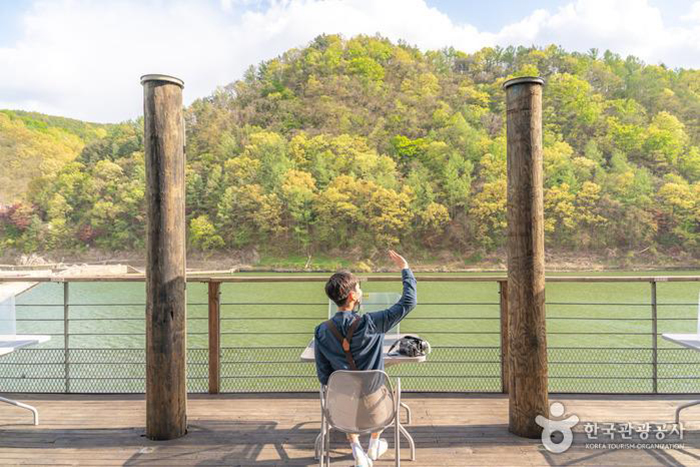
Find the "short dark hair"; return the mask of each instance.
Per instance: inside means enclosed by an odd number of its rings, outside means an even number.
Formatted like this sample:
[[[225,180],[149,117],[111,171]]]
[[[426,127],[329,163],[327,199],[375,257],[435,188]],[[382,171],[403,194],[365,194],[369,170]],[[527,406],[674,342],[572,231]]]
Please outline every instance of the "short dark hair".
[[[349,271],[339,271],[330,277],[325,286],[325,291],[328,297],[338,306],[342,306],[347,302],[350,292],[354,290],[359,281],[358,277],[353,274]]]

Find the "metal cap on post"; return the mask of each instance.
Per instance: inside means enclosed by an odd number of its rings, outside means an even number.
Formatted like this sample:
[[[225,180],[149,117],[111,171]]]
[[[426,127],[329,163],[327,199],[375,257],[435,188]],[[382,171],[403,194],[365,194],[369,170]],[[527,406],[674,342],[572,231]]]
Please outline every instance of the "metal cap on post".
[[[153,440],[165,440],[179,438],[187,433],[186,327],[185,202],[185,175],[184,132],[182,106],[183,81],[172,76],[151,74],[140,77],[144,92],[144,132],[147,218],[146,255],[146,436]]]
[[[513,78],[508,80],[503,83],[503,88],[506,89],[512,85],[521,84],[529,84],[527,83],[544,85],[545,83],[544,79],[540,77],[527,76],[523,77]]]
[[[538,415],[549,417],[545,304],[543,186],[542,121],[542,91],[544,80],[538,77],[519,77],[505,82],[507,121],[507,209],[508,231],[508,364],[509,422],[509,431],[522,437],[539,438],[543,428],[535,421]]]
[[[184,89],[184,82],[180,79],[173,76],[162,74],[148,74],[141,76],[140,81],[142,85],[149,81],[159,81],[171,83],[176,84],[182,89]]]

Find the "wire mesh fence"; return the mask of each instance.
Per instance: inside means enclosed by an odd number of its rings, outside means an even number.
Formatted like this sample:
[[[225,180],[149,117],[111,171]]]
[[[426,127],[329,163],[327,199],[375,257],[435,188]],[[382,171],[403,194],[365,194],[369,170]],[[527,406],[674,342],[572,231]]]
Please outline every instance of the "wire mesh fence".
[[[571,284],[564,290],[556,289],[563,284],[553,284],[547,306],[548,374],[550,392],[587,393],[700,393],[700,353],[663,341],[662,332],[694,332],[697,326],[696,303],[689,299],[698,292],[695,283],[655,284],[659,291],[650,291],[648,282],[625,283],[620,281],[609,284]],[[43,284],[17,303],[17,333],[50,334],[53,339],[47,344],[18,350],[0,358],[0,392],[141,393],[145,391],[145,334],[143,286],[116,284],[112,290],[100,283],[93,291],[88,284],[71,284],[70,302],[62,300],[67,284]],[[284,290],[258,282],[225,289],[219,322],[221,344],[219,388],[220,392],[316,392],[319,387],[314,364],[299,359],[312,336],[314,327],[327,317],[328,304],[305,292],[299,282]],[[498,281],[465,288],[454,282],[427,290],[426,297],[402,324],[402,332],[417,334],[431,342],[433,349],[426,362],[387,367],[388,374],[401,377],[403,390],[422,392],[501,392],[505,386],[502,380],[501,313],[498,297]],[[188,390],[193,393],[209,391],[208,304],[206,289],[193,284],[188,285]],[[108,294],[114,301],[93,300]],[[470,301],[450,301],[469,295]]]
[[[69,351],[69,362],[66,374],[63,349],[20,349],[0,361],[0,392],[141,393],[145,391],[145,351],[141,349],[73,349]],[[597,349],[586,353],[577,348],[548,348],[550,392],[583,393],[653,393],[651,349],[640,348],[622,349]],[[402,385],[406,391],[434,392],[501,392],[500,347],[473,348],[448,346],[434,349],[427,362],[386,368],[389,374],[402,377]],[[249,348],[222,348],[221,392],[278,392],[317,391],[318,383],[314,365],[298,360],[305,347]],[[659,351],[658,372],[658,393],[700,393],[700,354],[689,349],[663,349]],[[208,352],[204,349],[191,349],[188,353],[188,391],[194,393],[208,392]]]

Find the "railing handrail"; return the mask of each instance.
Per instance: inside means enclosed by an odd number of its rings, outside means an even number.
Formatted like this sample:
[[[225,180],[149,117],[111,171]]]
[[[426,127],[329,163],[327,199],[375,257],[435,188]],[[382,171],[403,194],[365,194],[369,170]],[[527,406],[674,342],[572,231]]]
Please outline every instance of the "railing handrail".
[[[221,375],[222,365],[233,363],[222,357],[221,336],[261,334],[307,335],[309,333],[295,330],[262,333],[240,329],[222,331],[221,322],[234,319],[251,320],[257,317],[238,317],[222,316],[220,307],[224,305],[255,305],[259,302],[226,302],[221,300],[221,283],[241,283],[326,282],[327,275],[243,275],[223,276],[219,274],[199,275],[188,274],[188,282],[208,283],[208,301],[200,303],[190,303],[208,307],[207,315],[189,318],[209,322],[206,331],[188,331],[188,335],[208,336],[208,344],[200,350],[208,353],[207,363],[191,363],[208,367],[208,375],[190,379],[208,380],[209,393],[220,393],[222,379],[252,377],[247,375],[233,377]],[[651,351],[651,361],[635,362],[621,361],[616,363],[625,365],[641,364],[652,367],[652,393],[659,393],[659,380],[674,379],[658,373],[660,353],[670,350],[659,345],[658,321],[683,320],[690,321],[694,318],[658,317],[658,307],[681,305],[681,303],[658,303],[656,291],[658,282],[700,282],[700,275],[594,276],[548,276],[547,282],[631,283],[651,285],[651,301],[630,303],[618,302],[570,302],[554,301],[547,305],[611,305],[649,307],[651,314],[633,318],[644,323],[644,330],[651,321],[651,330],[632,332],[628,330],[612,331],[548,331],[552,335],[614,335],[649,336],[648,346],[642,349]],[[63,366],[63,374],[49,379],[64,380],[63,391],[68,392],[74,390],[69,381],[91,378],[73,377],[69,368],[81,368],[86,362],[69,360],[69,353],[74,351],[70,345],[72,336],[144,336],[143,332],[88,332],[77,331],[72,326],[93,319],[107,321],[111,319],[139,321],[144,318],[120,316],[113,318],[83,318],[70,316],[70,307],[118,305],[113,303],[71,303],[69,299],[70,282],[145,282],[145,274],[129,274],[102,276],[28,276],[18,275],[0,276],[0,282],[25,282],[62,283],[64,303],[48,304],[20,304],[16,306],[48,306],[63,307],[63,317],[49,319],[53,321],[63,321],[63,333],[48,333],[53,336],[63,336],[63,358],[54,364]],[[430,305],[486,305],[499,307],[499,314],[492,316],[432,317],[446,320],[461,319],[475,319],[500,321],[500,329],[486,330],[457,331],[453,329],[414,330],[426,335],[439,334],[500,336],[500,346],[488,347],[500,350],[500,357],[491,363],[501,363],[501,392],[507,392],[509,348],[508,335],[508,278],[501,275],[478,275],[416,274],[418,281],[453,282],[491,282],[498,286],[499,300],[472,302],[437,302]],[[361,274],[361,280],[375,282],[397,282],[401,277],[395,274]],[[617,317],[581,316],[577,312],[574,316],[560,315],[547,317],[553,320],[625,320]],[[573,379],[610,379],[604,378],[551,375],[552,379],[569,377]],[[649,379],[649,376],[630,377],[624,376],[616,379]],[[632,347],[605,347],[605,349],[625,351]],[[616,362],[591,361],[586,363],[614,365]],[[273,378],[281,375],[256,375],[255,378]],[[267,305],[280,305],[289,303],[266,302]],[[48,319],[36,318],[32,321],[49,321]],[[325,303],[307,303],[307,305],[325,305]],[[262,363],[276,363],[266,358]],[[423,376],[438,379],[444,376]],[[566,347],[554,346],[550,349],[561,349]],[[129,377],[124,379],[135,380],[140,378]],[[682,305],[695,305],[684,301]],[[37,375],[28,379],[41,379]],[[281,319],[270,315],[269,319]],[[473,363],[489,363],[480,360]],[[494,379],[500,376],[487,376]],[[637,338],[635,345],[640,346]]]
[[[700,282],[700,275],[679,275],[675,276],[549,276],[544,279],[548,282]],[[144,274],[126,274],[124,275],[75,276],[56,276],[52,275],[36,276],[0,276],[0,282],[109,282],[143,282],[146,278]],[[186,277],[187,282],[199,282],[203,283],[216,282],[222,283],[287,282],[324,282],[328,280],[328,276],[281,275],[259,276],[206,276],[191,274]],[[508,280],[507,276],[474,276],[442,275],[427,275],[417,274],[415,278],[419,281],[434,282],[503,282]],[[388,275],[365,275],[357,274],[361,281],[384,282],[396,281],[398,277],[396,274]]]

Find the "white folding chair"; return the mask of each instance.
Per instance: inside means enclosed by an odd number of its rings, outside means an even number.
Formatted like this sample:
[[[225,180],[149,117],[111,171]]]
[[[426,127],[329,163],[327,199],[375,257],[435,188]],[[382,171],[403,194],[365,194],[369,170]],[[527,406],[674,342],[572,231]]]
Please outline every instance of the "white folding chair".
[[[401,401],[400,379],[396,378],[396,389],[392,388],[390,378],[384,371],[376,370],[353,371],[349,370],[336,370],[331,375],[327,385],[321,387],[320,394],[322,416],[320,442],[320,466],[330,465],[330,430],[335,429],[345,433],[365,434],[382,430],[393,425],[395,445],[395,465],[400,466],[400,435],[404,434],[409,440],[411,447],[411,459],[415,460],[415,447],[412,439],[401,425],[398,414]]]

